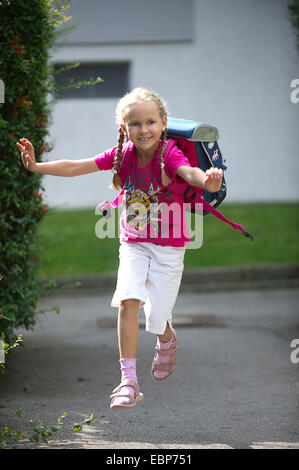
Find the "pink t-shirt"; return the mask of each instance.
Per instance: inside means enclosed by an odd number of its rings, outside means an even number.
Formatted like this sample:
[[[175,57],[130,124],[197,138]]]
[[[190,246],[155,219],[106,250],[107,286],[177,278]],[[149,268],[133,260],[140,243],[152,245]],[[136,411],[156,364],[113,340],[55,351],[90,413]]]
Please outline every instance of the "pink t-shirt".
[[[119,173],[125,193],[124,200],[124,206],[120,220],[120,239],[129,242],[150,242],[161,245],[170,246],[184,246],[190,242],[189,228],[186,221],[183,196],[188,184],[181,178],[175,175],[177,168],[183,165],[190,166],[189,161],[178,147],[174,146],[172,150],[164,160],[165,172],[172,182],[166,187],[162,185],[159,160],[160,144],[153,158],[144,168],[139,166],[136,148],[133,146],[129,164],[125,168],[126,175],[122,170],[125,165],[120,168]],[[100,170],[107,170],[112,169],[117,147],[115,147],[95,156],[95,162]]]

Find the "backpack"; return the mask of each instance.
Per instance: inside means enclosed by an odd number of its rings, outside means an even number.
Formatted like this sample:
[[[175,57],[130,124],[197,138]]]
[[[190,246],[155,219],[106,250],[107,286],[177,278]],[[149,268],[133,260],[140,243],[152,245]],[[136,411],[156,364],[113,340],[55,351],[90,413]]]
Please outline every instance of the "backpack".
[[[204,171],[212,167],[217,167],[226,170],[227,166],[223,164],[223,158],[217,142],[219,136],[218,129],[211,125],[205,123],[194,121],[168,117],[167,134],[168,140],[164,149],[164,156],[173,149],[174,144],[180,148],[189,161],[191,166],[198,167]],[[237,230],[241,230],[242,234],[254,241],[254,238],[245,229],[244,227],[231,221],[218,212],[215,208],[220,205],[225,198],[227,193],[227,188],[225,178],[223,175],[222,186],[218,192],[212,193],[195,186],[188,186],[184,194],[184,202],[187,203],[187,209],[194,213],[198,212],[195,204],[202,204],[199,212],[204,215],[211,213],[221,220],[227,223]],[[106,201],[96,206],[100,213],[106,217],[110,217],[109,208],[117,208],[122,202],[124,191],[123,189],[112,203]],[[125,156],[130,147],[130,141],[124,147],[123,156],[121,164],[127,168]]]
[[[194,121],[172,118],[168,118],[167,136],[175,141],[177,145],[188,159],[192,167],[198,167],[204,171],[212,167],[218,167],[224,171],[228,168],[223,163],[222,155],[217,142],[219,135],[217,128],[207,124]],[[207,203],[214,207],[219,206],[226,197],[227,188],[224,175],[221,188],[218,192],[211,193],[198,187],[189,186],[185,192],[184,197],[184,202],[191,203],[190,212],[196,212],[195,201],[198,195],[204,198]],[[210,211],[204,210],[203,215],[208,215]]]

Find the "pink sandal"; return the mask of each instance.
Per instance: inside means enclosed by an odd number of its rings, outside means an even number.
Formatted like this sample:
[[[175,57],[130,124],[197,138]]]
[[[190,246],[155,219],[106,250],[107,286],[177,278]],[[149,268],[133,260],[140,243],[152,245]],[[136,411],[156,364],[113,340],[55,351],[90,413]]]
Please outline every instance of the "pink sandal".
[[[177,340],[177,336],[175,330],[173,330],[173,333],[175,340],[173,344],[170,349],[165,350],[160,348],[157,344],[155,348],[156,352],[152,364],[152,376],[155,380],[159,380],[159,381],[167,379],[172,373],[176,371],[176,352],[180,349],[176,344]],[[169,374],[162,378],[155,377],[154,372],[158,370],[167,372]],[[159,362],[157,358],[158,358],[158,354],[164,356],[168,356],[169,360],[166,362]]]
[[[114,390],[110,397],[112,399],[110,409],[115,409],[134,408],[139,401],[143,401],[143,395],[140,391],[138,383],[136,381],[129,379],[124,379]],[[114,405],[115,398],[119,398],[121,397],[129,398],[130,402],[128,403],[122,403]],[[134,395],[120,391],[125,386],[131,386],[134,390]]]

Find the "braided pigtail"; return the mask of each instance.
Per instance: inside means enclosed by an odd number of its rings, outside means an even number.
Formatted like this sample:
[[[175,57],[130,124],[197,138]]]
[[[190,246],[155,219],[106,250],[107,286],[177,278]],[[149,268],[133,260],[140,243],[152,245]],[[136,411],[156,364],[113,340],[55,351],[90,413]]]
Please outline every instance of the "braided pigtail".
[[[122,155],[122,148],[125,137],[125,135],[121,127],[119,127],[118,147],[114,159],[112,173],[113,171],[113,180],[111,185],[111,189],[113,189],[117,190],[121,189],[121,181],[118,172]]]
[[[171,182],[171,181],[166,174],[164,167],[164,162],[163,155],[165,147],[166,134],[167,134],[166,130],[161,132],[161,142],[160,157],[161,175],[162,182],[163,186],[168,186]]]

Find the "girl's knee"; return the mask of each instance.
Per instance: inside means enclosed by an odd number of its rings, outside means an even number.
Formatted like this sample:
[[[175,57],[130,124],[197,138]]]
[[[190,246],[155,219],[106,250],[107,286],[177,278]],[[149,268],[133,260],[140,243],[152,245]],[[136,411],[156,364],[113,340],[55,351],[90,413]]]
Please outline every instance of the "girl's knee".
[[[120,302],[120,312],[130,313],[131,312],[138,313],[138,312],[140,305],[140,300],[138,299],[125,299]]]

